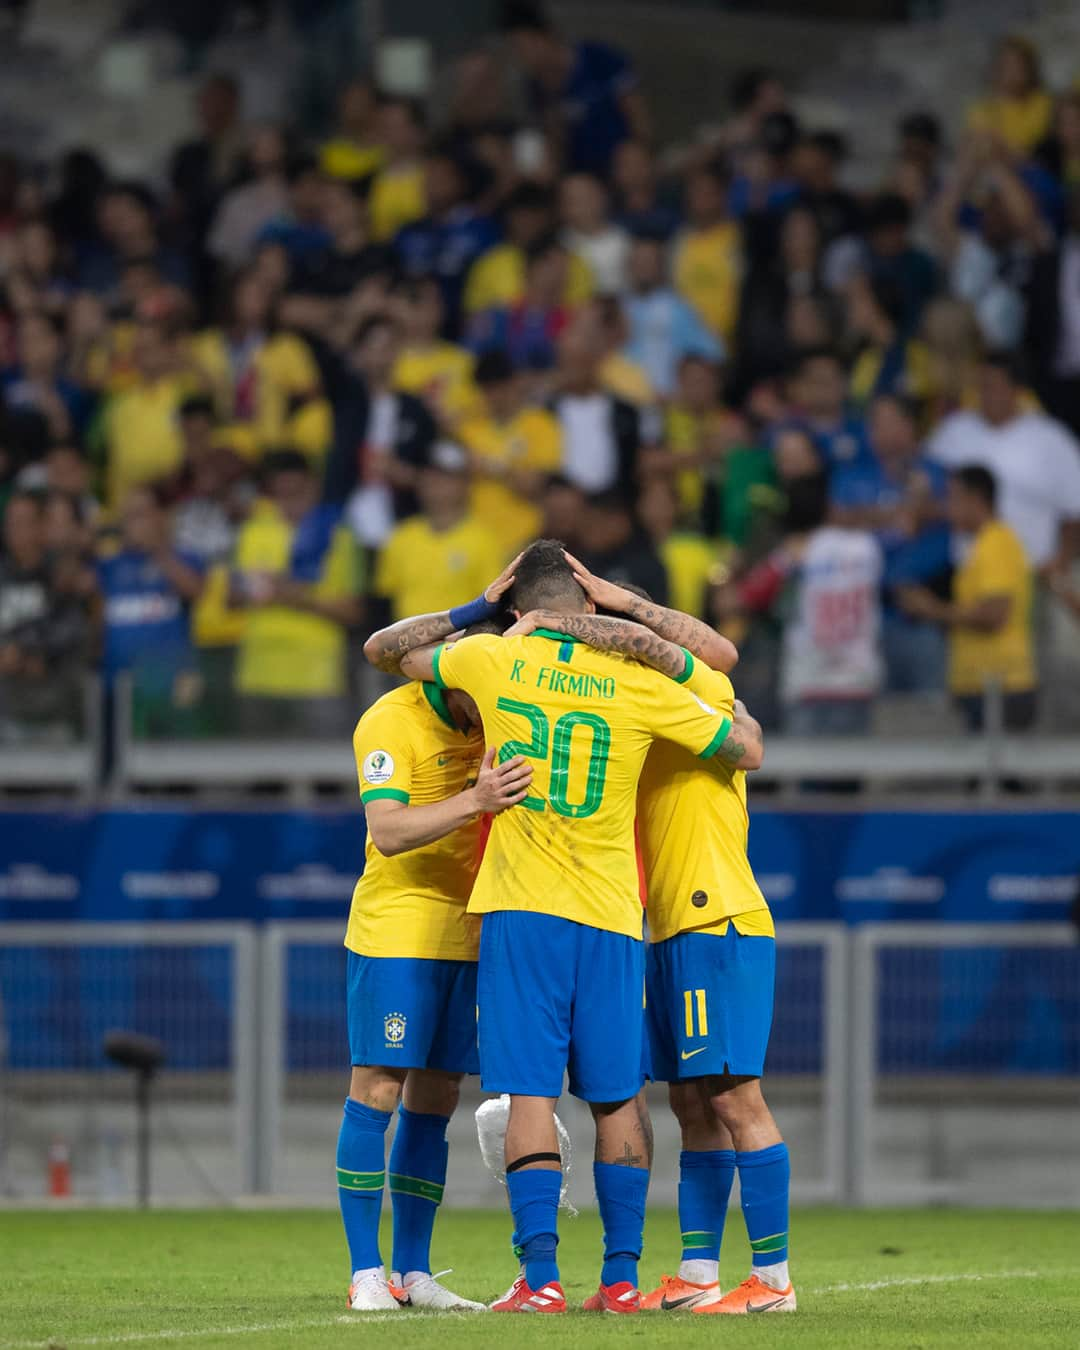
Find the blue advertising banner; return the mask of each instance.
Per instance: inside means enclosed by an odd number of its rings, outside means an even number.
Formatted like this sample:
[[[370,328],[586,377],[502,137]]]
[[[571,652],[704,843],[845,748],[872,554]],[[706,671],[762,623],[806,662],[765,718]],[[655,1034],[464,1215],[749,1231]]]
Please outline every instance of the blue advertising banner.
[[[344,917],[363,860],[364,826],[359,810],[265,811],[169,810],[150,808],[79,812],[6,811],[0,814],[0,920],[254,920]],[[1060,919],[1066,917],[1080,879],[1080,830],[1075,813],[1020,810],[936,812],[785,811],[756,809],[749,845],[755,870],[779,922],[795,919],[988,921]]]

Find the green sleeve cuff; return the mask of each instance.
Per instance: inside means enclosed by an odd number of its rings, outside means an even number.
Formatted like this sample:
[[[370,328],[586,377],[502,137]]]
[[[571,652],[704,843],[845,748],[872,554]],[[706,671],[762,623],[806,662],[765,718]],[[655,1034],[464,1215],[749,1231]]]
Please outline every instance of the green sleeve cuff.
[[[732,728],[732,722],[730,718],[725,716],[722,721],[718,730],[711,741],[698,756],[704,760],[714,756],[726,739]]]
[[[679,684],[684,684],[690,679],[693,673],[695,664],[693,655],[688,649],[682,648],[685,658],[685,666],[683,672],[679,675],[675,677],[675,682]]]
[[[435,682],[442,690],[447,688],[442,676],[440,667],[442,654],[444,650],[445,644],[441,644],[435,648],[432,657],[433,673]]]
[[[410,800],[410,793],[401,790],[390,788],[379,788],[366,791],[360,793],[362,803],[366,805],[372,801],[386,799],[399,801],[407,805]]]

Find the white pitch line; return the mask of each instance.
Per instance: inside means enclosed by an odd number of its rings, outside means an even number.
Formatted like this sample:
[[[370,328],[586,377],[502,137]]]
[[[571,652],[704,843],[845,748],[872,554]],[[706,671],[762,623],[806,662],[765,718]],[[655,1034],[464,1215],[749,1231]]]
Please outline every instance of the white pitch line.
[[[1039,1278],[1048,1272],[1033,1270],[1007,1270],[981,1273],[945,1273],[893,1278],[862,1283],[841,1283],[806,1290],[808,1295],[823,1295],[853,1292],[870,1292],[891,1288],[1003,1279],[1020,1279]]]
[[[417,1320],[427,1318],[429,1314],[402,1310],[358,1316],[345,1313],[330,1317],[300,1321],[226,1326],[213,1328],[192,1328],[88,1337],[54,1336],[44,1340],[1,1341],[0,1350],[45,1350],[54,1343],[72,1347],[107,1346],[148,1342],[302,1331],[336,1326],[381,1323],[409,1318]],[[965,1273],[940,1273],[903,1277],[858,1283],[847,1282],[807,1289],[805,1293],[810,1296],[877,1291],[892,1288],[1009,1279],[1053,1278],[1053,1272],[1026,1269]]]

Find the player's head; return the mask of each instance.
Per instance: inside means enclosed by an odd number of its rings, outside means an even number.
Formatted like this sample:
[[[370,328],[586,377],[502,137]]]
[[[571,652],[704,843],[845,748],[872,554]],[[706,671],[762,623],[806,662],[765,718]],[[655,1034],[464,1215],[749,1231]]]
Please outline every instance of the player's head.
[[[563,613],[593,612],[594,606],[573,576],[573,572],[565,557],[563,543],[554,539],[539,539],[525,550],[517,567],[511,594],[511,607],[518,616],[535,609],[549,609]]]
[[[995,514],[997,497],[997,482],[993,473],[982,465],[973,465],[959,467],[950,477],[948,489],[948,511],[950,522],[959,533],[974,534]]]

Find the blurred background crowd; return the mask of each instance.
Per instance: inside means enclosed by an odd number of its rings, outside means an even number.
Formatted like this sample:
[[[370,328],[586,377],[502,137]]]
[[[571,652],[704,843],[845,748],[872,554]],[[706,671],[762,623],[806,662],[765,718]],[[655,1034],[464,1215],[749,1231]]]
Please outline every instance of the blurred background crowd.
[[[197,132],[139,180],[114,171],[105,152],[80,147],[41,163],[10,140],[0,158],[0,743],[64,738],[77,731],[90,672],[108,697],[131,676],[130,716],[138,736],[339,735],[356,719],[358,638],[391,618],[446,608],[474,597],[524,543],[541,533],[562,538],[593,569],[721,626],[742,648],[739,690],[766,726],[799,735],[866,733],[899,698],[914,698],[920,725],[982,727],[989,688],[1009,729],[1069,725],[1068,627],[1080,606],[1080,88],[1046,86],[1036,47],[1006,34],[964,128],[947,134],[933,107],[896,107],[894,144],[869,185],[848,186],[849,138],[800,116],[786,83],[767,68],[748,69],[716,96],[716,118],[669,146],[654,135],[649,94],[626,55],[606,43],[570,40],[537,4],[507,3],[489,39],[453,62],[439,109],[381,87],[360,68],[298,105],[289,125],[250,117],[242,72],[202,71]]]

